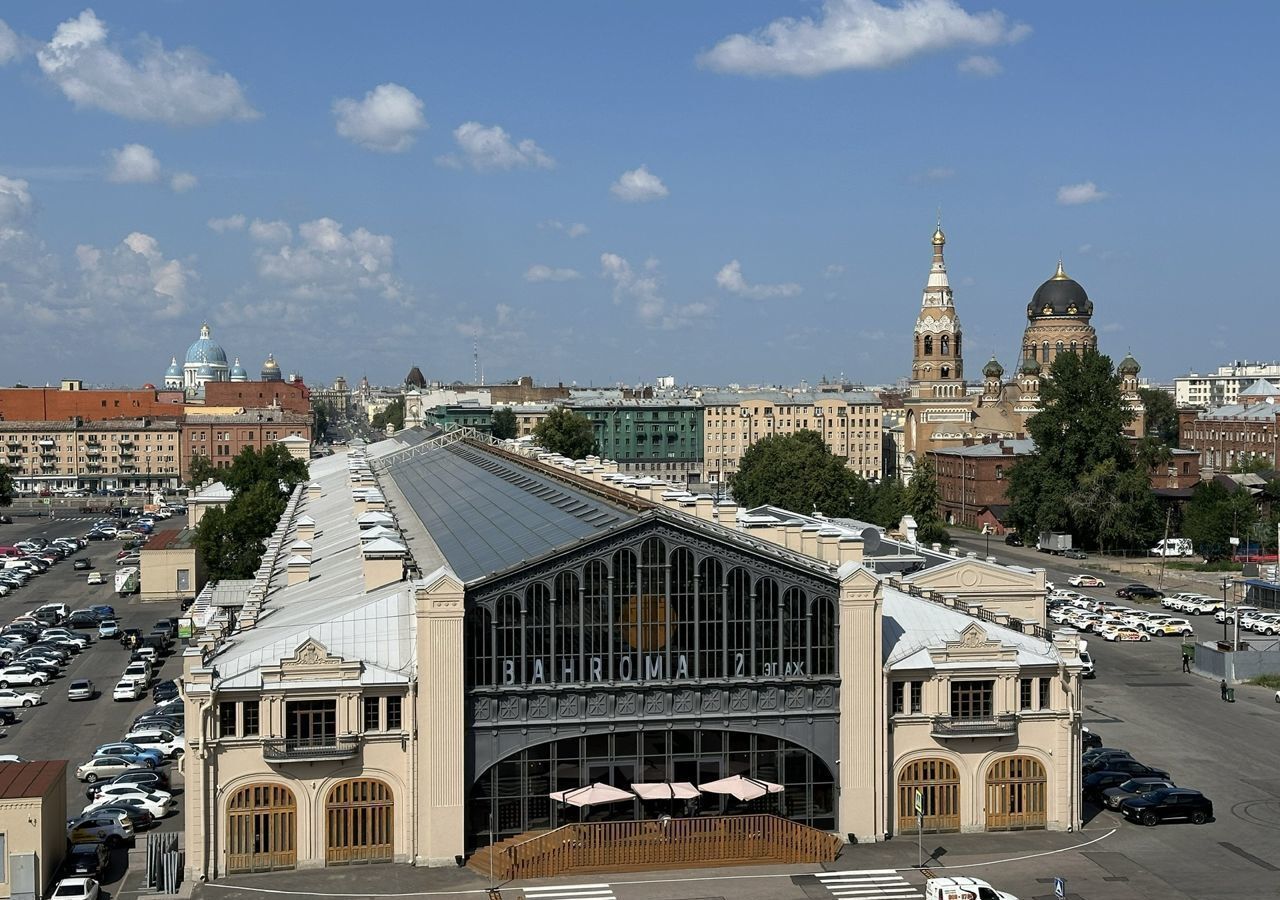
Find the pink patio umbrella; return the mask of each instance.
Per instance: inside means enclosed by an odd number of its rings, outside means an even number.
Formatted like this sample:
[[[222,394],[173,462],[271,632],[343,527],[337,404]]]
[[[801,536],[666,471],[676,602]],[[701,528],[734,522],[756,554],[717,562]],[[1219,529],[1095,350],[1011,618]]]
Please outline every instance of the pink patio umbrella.
[[[747,801],[756,799],[770,793],[778,793],[783,791],[783,786],[739,774],[699,785],[699,791],[731,795],[740,800]]]
[[[654,783],[635,783],[631,785],[631,789],[636,795],[645,800],[690,799],[699,797],[699,791],[689,782],[656,782]]]
[[[553,792],[549,795],[551,799],[567,804],[579,807],[633,800],[634,796],[631,792],[600,783],[593,784],[568,790]]]

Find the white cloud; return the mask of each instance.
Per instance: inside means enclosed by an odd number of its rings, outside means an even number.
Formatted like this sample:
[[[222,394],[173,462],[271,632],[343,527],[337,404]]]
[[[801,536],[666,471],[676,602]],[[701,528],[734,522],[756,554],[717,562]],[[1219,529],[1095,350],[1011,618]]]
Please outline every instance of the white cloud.
[[[613,282],[613,304],[631,306],[636,318],[647,327],[671,330],[692,324],[711,315],[714,311],[710,303],[700,301],[680,305],[669,303],[663,295],[658,260],[652,259],[646,260],[642,271],[636,271],[625,258],[613,253],[602,253],[601,258],[601,276]]]
[[[165,258],[155,237],[139,232],[133,232],[108,253],[91,246],[81,245],[76,248],[81,295],[98,307],[104,303],[116,309],[129,309],[133,315],[166,319],[176,318],[186,312],[190,283],[199,277],[195,272],[179,260]]]
[[[333,102],[332,111],[336,119],[336,129],[338,134],[368,149],[381,152],[396,153],[405,151],[415,142],[416,133],[429,127],[423,114],[424,102],[404,86],[393,83],[378,85],[361,99],[339,98]]]
[[[22,51],[21,43],[17,35],[4,21],[0,19],[0,66],[10,63],[18,59]]]
[[[961,73],[983,77],[993,77],[1003,73],[1003,67],[997,58],[987,55],[975,55],[964,58],[957,66],[957,70]]]
[[[291,234],[274,249],[260,249],[256,255],[259,273],[262,278],[278,286],[289,298],[314,304],[356,300],[366,296],[399,302],[404,299],[404,286],[394,273],[394,242],[390,236],[375,234],[363,228],[345,231],[340,223],[330,218],[321,218],[298,225],[296,241]],[[274,227],[285,223],[255,223],[249,227],[252,235],[255,225],[262,225],[262,241],[266,241],[265,225]],[[274,236],[279,237],[285,231],[279,230]]]
[[[816,76],[840,70],[884,68],[907,61],[915,56],[959,46],[988,47],[1018,41],[1031,32],[1028,26],[1009,24],[1004,14],[997,11],[969,14],[953,0],[905,0],[893,7],[868,0],[825,0],[820,18],[780,18],[751,34],[735,34],[725,38],[698,58],[699,65],[731,74]]]
[[[823,277],[829,279],[835,278],[845,273],[845,266],[842,264],[829,264],[824,270]]]
[[[170,186],[173,191],[177,193],[184,193],[198,186],[198,180],[196,176],[188,172],[176,172],[170,178]]]
[[[545,220],[539,223],[539,228],[544,229],[548,229],[565,232],[569,238],[576,238],[589,233],[589,228],[583,223],[565,223],[558,220]]]
[[[1102,325],[1101,331],[1105,333],[1117,333],[1124,330],[1124,326],[1120,323],[1116,322],[1107,322]]]
[[[501,126],[485,126],[477,122],[471,121],[458,126],[453,133],[461,153],[461,160],[456,156],[439,157],[437,162],[450,167],[460,167],[463,160],[477,171],[500,170],[510,170],[518,168],[554,168],[556,162],[531,139],[525,139],[515,142]]]
[[[218,233],[223,233],[229,231],[239,231],[244,229],[246,224],[246,216],[242,214],[233,214],[233,215],[221,218],[212,218],[207,221],[207,226],[211,229]]]
[[[118,183],[155,183],[161,178],[161,164],[151,149],[142,144],[127,144],[118,150],[111,151],[111,166],[108,172],[108,180]]]
[[[244,120],[259,116],[246,99],[238,81],[228,73],[211,71],[207,60],[192,47],[167,51],[158,40],[141,37],[137,61],[128,59],[119,48],[108,43],[106,25],[88,8],[76,18],[64,21],[37,55],[40,68],[77,107],[101,109],[133,120],[156,121],[172,125],[206,125],[229,119]]]
[[[765,299],[794,296],[802,292],[802,287],[795,283],[769,284],[749,284],[742,274],[740,262],[734,259],[721,268],[715,278],[716,284],[722,289],[734,294],[752,299]]]
[[[1099,201],[1107,197],[1108,193],[1099,189],[1094,182],[1088,181],[1081,183],[1061,186],[1057,192],[1057,202],[1061,205],[1079,205]]]
[[[571,268],[553,268],[543,264],[534,264],[524,274],[524,279],[530,283],[551,282],[562,282],[577,279],[581,277],[579,272]]]
[[[634,170],[625,171],[611,187],[611,193],[617,198],[626,202],[645,202],[667,197],[670,192],[659,177],[649,172],[646,165],[643,164]]]
[[[0,175],[0,230],[15,229],[30,219],[35,205],[27,181],[20,179],[13,179]]]
[[[252,239],[263,244],[273,244],[277,245],[286,244],[291,241],[293,233],[289,225],[283,221],[278,220],[266,221],[255,219],[249,225],[249,234]]]

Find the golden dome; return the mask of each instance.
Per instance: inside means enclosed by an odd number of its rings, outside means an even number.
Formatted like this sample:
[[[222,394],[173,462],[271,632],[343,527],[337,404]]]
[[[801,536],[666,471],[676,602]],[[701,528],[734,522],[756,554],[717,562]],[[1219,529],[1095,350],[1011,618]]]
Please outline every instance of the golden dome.
[[[939,225],[933,234],[932,239],[933,245],[938,246],[945,244],[946,240],[944,232]]]
[[[1065,273],[1062,260],[1059,258],[1056,271],[1051,280],[1070,280],[1069,276]]]

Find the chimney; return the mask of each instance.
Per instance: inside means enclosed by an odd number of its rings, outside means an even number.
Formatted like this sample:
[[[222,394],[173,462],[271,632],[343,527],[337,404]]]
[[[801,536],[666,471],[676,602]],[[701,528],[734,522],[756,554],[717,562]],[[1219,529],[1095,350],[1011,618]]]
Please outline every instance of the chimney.
[[[321,485],[317,482],[310,482],[307,487],[307,496],[313,498],[317,498],[321,496]]]
[[[819,553],[818,546],[818,536],[822,526],[814,524],[811,524],[802,526],[800,535],[801,539],[800,548],[800,552],[806,555],[817,558]]]
[[[291,586],[309,581],[311,560],[309,556],[293,555],[287,561],[287,585]]]
[[[1014,455],[1014,449],[1012,445],[1007,443],[1003,439],[1000,441],[1001,455],[1010,456]]]
[[[386,507],[385,497],[379,492],[370,492],[365,499],[366,509],[369,511],[384,511]]]
[[[845,535],[840,537],[837,543],[837,559],[840,564],[848,562],[861,563],[863,559],[864,544],[861,537],[850,535]]]
[[[290,547],[290,552],[293,557],[303,557],[309,560],[313,557],[313,549],[311,543],[303,540],[296,540]]]
[[[722,527],[733,529],[738,528],[737,519],[738,504],[728,501],[721,501],[715,508],[716,515],[719,523]]]
[[[835,564],[839,564],[838,551],[838,544],[840,537],[840,531],[825,531],[818,534],[818,557],[824,561]]]
[[[714,497],[708,496],[700,496],[696,499],[695,506],[695,513],[698,518],[710,521],[713,519],[713,512],[715,501]]]
[[[310,516],[304,514],[295,520],[297,539],[305,541],[310,541],[314,539],[316,532],[316,524],[314,519]]]
[[[792,522],[787,522],[782,526],[783,538],[783,546],[790,550],[799,551],[801,548],[801,530],[802,526],[798,523]]]
[[[364,586],[366,592],[404,580],[407,551],[404,545],[388,538],[381,538],[362,546]]]

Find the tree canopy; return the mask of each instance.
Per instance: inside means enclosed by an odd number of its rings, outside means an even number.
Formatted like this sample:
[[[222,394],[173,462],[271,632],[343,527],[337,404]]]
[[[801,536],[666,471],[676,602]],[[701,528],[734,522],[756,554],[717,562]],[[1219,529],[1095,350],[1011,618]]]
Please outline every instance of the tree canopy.
[[[188,466],[188,477],[186,483],[191,490],[195,491],[208,481],[217,479],[218,471],[213,465],[209,457],[198,453],[193,455]]]
[[[586,417],[563,407],[555,407],[548,414],[535,428],[534,437],[538,444],[546,450],[573,459],[581,459],[598,451],[592,422]]]
[[[371,424],[377,431],[385,431],[389,424],[393,430],[400,430],[404,428],[405,406],[403,397],[393,400],[386,409],[374,414]]]
[[[1036,451],[1015,463],[1009,474],[1010,518],[1017,529],[1028,536],[1047,531],[1069,531],[1079,544],[1111,549],[1149,545],[1160,535],[1164,521],[1151,490],[1144,458],[1140,460],[1124,431],[1133,416],[1122,400],[1119,376],[1114,372],[1110,358],[1089,348],[1081,354],[1058,354],[1040,390],[1041,410],[1028,420],[1027,427]]]
[[[847,468],[845,459],[832,454],[818,432],[803,429],[793,434],[768,436],[752,444],[743,455],[738,473],[731,478],[731,488],[736,501],[745,508],[769,504],[807,515],[816,511],[832,517],[852,516],[855,504],[869,504],[869,494],[865,482]]]
[[[0,507],[6,507],[12,504],[14,488],[14,484],[9,467],[0,463]]]
[[[502,407],[493,412],[491,423],[491,433],[493,437],[502,440],[514,439],[517,435],[518,425],[515,413],[510,407]]]
[[[917,465],[911,481],[906,487],[903,502],[906,512],[910,513],[917,523],[917,540],[921,543],[950,543],[950,535],[946,530],[939,512],[939,494],[935,468],[932,462],[928,458]],[[896,520],[885,527],[896,526]]]
[[[1149,388],[1139,388],[1138,392],[1146,411],[1145,426],[1146,435],[1157,439],[1166,446],[1177,447],[1179,438],[1178,411],[1173,398],[1167,391]]]
[[[1229,538],[1238,537],[1243,542],[1256,539],[1254,530],[1260,519],[1257,505],[1249,492],[1241,488],[1229,489],[1214,478],[1196,485],[1191,500],[1187,502],[1183,516],[1183,536],[1191,539],[1197,551],[1209,561],[1231,558],[1233,551]]]

